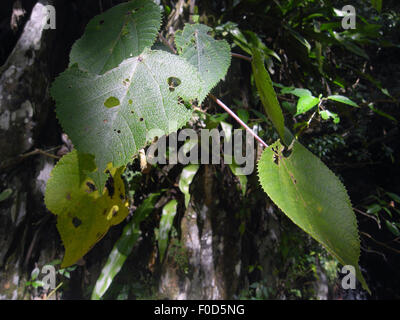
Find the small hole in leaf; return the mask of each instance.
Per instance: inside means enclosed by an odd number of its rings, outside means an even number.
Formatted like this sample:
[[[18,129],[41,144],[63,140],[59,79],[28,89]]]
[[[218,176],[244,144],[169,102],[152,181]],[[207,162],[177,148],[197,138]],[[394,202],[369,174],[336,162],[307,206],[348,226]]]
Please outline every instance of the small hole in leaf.
[[[120,105],[120,102],[118,98],[112,96],[108,98],[104,103],[104,105],[108,108],[112,108],[117,106]]]
[[[95,185],[93,183],[89,182],[86,183],[86,184],[88,187],[90,192],[94,192],[96,189]]]
[[[184,103],[184,102],[183,98],[179,97],[178,98],[178,103],[183,105]]]
[[[75,217],[72,219],[72,222],[75,228],[78,228],[82,223],[82,222],[79,218]]]
[[[117,133],[120,134],[121,132],[121,130],[117,130]]]
[[[277,165],[279,165],[279,155],[276,153],[274,153],[273,158],[274,163]]]
[[[179,86],[181,84],[181,80],[179,78],[173,77],[169,77],[167,80],[168,85],[171,92],[175,90],[175,88]]]
[[[108,193],[111,198],[113,197],[115,191],[114,186],[114,182],[113,178],[110,173],[109,177],[106,182],[105,187],[107,189]]]
[[[144,119],[141,117],[139,120],[142,122]]]

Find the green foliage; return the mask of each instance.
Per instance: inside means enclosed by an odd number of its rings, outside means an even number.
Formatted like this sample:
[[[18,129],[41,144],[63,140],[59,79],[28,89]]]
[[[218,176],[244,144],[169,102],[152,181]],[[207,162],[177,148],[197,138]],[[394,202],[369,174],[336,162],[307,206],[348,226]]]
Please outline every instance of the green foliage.
[[[367,198],[367,204],[364,206],[366,210],[366,215],[371,215],[373,219],[377,222],[379,229],[381,229],[381,224],[383,220],[387,228],[394,237],[400,237],[400,209],[396,207],[398,207],[400,203],[400,196],[392,192],[388,192],[380,189],[378,189],[376,195],[372,195]]]
[[[61,267],[65,268],[75,263],[93,247],[106,233],[111,226],[118,224],[128,215],[127,202],[125,198],[125,187],[121,177],[124,167],[117,168],[108,167],[110,179],[104,190],[100,191],[94,188],[93,180],[87,175],[96,168],[92,155],[78,153],[75,149],[62,158],[54,168],[48,181],[45,196],[45,203],[48,209],[57,216],[57,227],[66,251]]]
[[[177,200],[171,200],[163,207],[161,220],[160,221],[160,225],[157,234],[157,238],[160,257],[160,261],[162,262],[168,246],[169,234],[173,225],[173,221],[176,213],[177,207]]]
[[[4,190],[0,193],[0,202],[7,200],[12,194],[13,192],[13,190],[9,188],[8,188]]]
[[[159,8],[154,2],[146,0],[135,0],[117,5],[100,15],[93,18],[86,27],[84,35],[73,46],[70,55],[70,66],[77,63],[81,69],[85,70],[95,74],[102,74],[116,67],[127,58],[139,56],[145,48],[149,48],[155,41],[161,21],[161,16]]]
[[[278,101],[268,72],[265,68],[264,64],[264,60],[258,48],[253,50],[252,68],[257,88],[260,95],[260,98],[263,105],[266,113],[269,117],[273,124],[279,135],[283,139],[284,137],[284,120],[282,112]]]
[[[124,228],[120,237],[115,244],[103,268],[92,293],[91,299],[96,300],[100,299],[108,289],[115,277],[121,269],[141,234],[140,227],[140,223],[145,220],[152,211],[160,194],[156,193],[154,194],[150,194],[136,210],[131,220]]]
[[[179,182],[179,188],[184,195],[185,197],[185,206],[188,207],[190,199],[190,192],[189,187],[200,166],[197,164],[190,164],[183,168]]]
[[[100,169],[92,175],[98,189],[104,185],[106,178],[104,171],[109,162],[115,167],[125,166],[138,151],[154,138],[154,132],[159,136],[173,132],[184,125],[190,118],[192,113],[180,100],[188,101],[199,98],[202,83],[195,69],[182,58],[162,51],[153,51],[144,53],[137,57],[128,59],[102,76],[93,75],[73,67],[62,73],[55,81],[51,89],[51,93],[55,100],[57,116],[63,128],[79,151],[95,155],[96,168]],[[180,83],[177,87],[170,89],[168,81],[172,78],[180,79]],[[153,129],[153,135],[148,134]]]
[[[225,77],[231,61],[230,47],[225,40],[216,40],[211,36],[209,34],[211,28],[205,25],[197,24],[186,24],[183,30],[175,33],[175,43],[179,54],[182,56],[197,69],[203,80],[203,85],[199,100],[200,104],[211,90],[219,81]]]
[[[330,95],[332,96],[328,96],[327,99],[343,103],[354,107],[358,107],[358,106],[355,102],[351,100],[347,97],[340,95]]]
[[[316,157],[296,141],[293,145],[290,156],[283,155],[284,148],[279,141],[265,150],[258,164],[260,183],[267,194],[290,219],[318,241],[342,263],[352,265],[356,268],[357,277],[367,291],[369,290],[361,273],[358,264],[360,249],[356,219],[346,191],[339,179]]]

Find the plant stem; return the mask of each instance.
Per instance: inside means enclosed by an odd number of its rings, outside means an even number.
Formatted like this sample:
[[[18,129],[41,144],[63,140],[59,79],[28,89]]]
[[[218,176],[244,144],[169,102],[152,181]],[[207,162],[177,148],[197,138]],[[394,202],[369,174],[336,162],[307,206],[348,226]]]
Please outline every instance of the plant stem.
[[[231,53],[231,56],[237,58],[245,60],[251,62],[252,60],[252,58],[247,56],[236,53]]]
[[[221,101],[213,95],[211,94],[209,94],[209,95],[214,102],[215,102],[221,107],[230,115],[243,127],[258,141],[265,147],[268,148],[268,146],[257,134],[240,119],[232,110]]]

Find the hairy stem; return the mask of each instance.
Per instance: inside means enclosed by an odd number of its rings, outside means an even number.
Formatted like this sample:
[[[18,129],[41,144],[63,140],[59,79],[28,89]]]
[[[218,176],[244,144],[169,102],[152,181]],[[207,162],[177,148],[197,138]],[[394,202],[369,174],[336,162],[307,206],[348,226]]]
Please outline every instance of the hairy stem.
[[[265,147],[267,148],[268,146],[257,134],[240,119],[232,110],[221,101],[213,95],[211,94],[209,94],[209,95],[214,102],[216,103],[221,107],[230,115],[243,127],[258,141]]]

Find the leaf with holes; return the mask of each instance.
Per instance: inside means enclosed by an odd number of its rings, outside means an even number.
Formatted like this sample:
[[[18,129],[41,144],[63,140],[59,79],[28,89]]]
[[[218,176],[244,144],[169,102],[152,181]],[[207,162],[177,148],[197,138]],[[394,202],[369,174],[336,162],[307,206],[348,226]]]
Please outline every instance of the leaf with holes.
[[[126,165],[136,153],[155,137],[177,131],[191,119],[192,110],[184,105],[184,101],[189,102],[199,97],[202,85],[202,81],[196,70],[184,58],[161,51],[149,51],[139,56],[125,60],[120,66],[100,76],[87,73],[75,67],[69,68],[56,79],[51,89],[51,93],[56,102],[56,114],[64,130],[69,136],[78,151],[94,155],[98,171],[91,174],[99,189],[104,185],[106,178],[104,171],[109,162],[115,167]]]
[[[360,252],[360,243],[358,234],[357,223],[347,192],[340,181],[321,161],[298,142],[294,140],[290,156],[283,155],[284,147],[279,140],[264,151],[258,163],[258,171],[260,182],[264,190],[272,200],[292,221],[318,241],[344,265],[351,265],[355,267],[357,278],[368,292],[368,287],[361,273],[358,263]]]
[[[131,220],[124,228],[120,237],[115,244],[103,268],[92,293],[91,300],[97,300],[101,298],[107,290],[115,277],[121,269],[141,234],[140,227],[140,223],[147,218],[147,217],[153,210],[156,202],[160,194],[158,193],[153,193],[146,198],[140,206],[135,211]]]
[[[95,170],[96,166],[92,155],[79,153],[74,150],[61,158],[51,172],[51,176],[47,183],[45,197],[45,203],[48,209],[57,216],[57,227],[66,251],[61,268],[67,267],[75,263],[93,247],[107,232],[110,227],[123,221],[128,214],[127,203],[125,196],[125,187],[121,176],[125,167],[115,168],[110,166],[107,168],[109,177],[105,188],[100,192],[95,187],[92,179],[88,178],[89,173]]]
[[[160,9],[153,1],[147,0],[135,0],[120,4],[93,18],[86,27],[84,34],[80,39],[75,42],[70,53],[70,66],[76,63],[83,69],[95,74],[102,74],[116,67],[124,60],[128,58],[137,56],[142,53],[146,47],[151,47],[155,40],[160,26],[161,16]]]
[[[220,80],[224,78],[230,65],[231,60],[230,45],[224,40],[216,40],[208,34],[212,29],[206,25],[198,24],[186,24],[183,31],[177,31],[175,35],[175,43],[179,54],[189,61],[192,65],[196,67],[204,81],[199,101],[201,103],[210,91]]]

